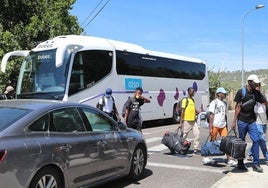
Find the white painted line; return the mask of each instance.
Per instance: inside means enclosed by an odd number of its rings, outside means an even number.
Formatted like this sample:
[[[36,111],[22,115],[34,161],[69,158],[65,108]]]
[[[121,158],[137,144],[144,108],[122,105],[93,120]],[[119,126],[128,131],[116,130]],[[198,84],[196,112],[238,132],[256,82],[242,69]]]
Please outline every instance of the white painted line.
[[[219,173],[223,173],[223,171],[214,169],[207,168],[197,167],[190,166],[176,165],[170,164],[158,163],[148,162],[147,165],[150,166],[156,167],[169,168],[176,169],[187,170],[191,170],[204,172]]]
[[[165,145],[162,144],[148,148],[148,152],[149,154],[158,153],[164,150],[168,149]]]
[[[162,137],[151,137],[153,138],[146,139],[146,142],[147,144],[150,143],[162,140]]]

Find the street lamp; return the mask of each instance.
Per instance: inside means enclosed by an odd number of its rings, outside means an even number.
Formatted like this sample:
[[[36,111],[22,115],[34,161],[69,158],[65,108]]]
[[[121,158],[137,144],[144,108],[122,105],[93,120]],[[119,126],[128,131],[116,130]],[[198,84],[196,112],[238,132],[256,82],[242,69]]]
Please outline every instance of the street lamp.
[[[261,5],[257,5],[255,8],[251,9],[245,13],[245,14],[242,21],[242,74],[241,72],[242,76],[242,88],[244,85],[244,36],[245,20],[246,16],[251,12],[255,10],[260,9],[265,7],[264,5],[260,4]]]

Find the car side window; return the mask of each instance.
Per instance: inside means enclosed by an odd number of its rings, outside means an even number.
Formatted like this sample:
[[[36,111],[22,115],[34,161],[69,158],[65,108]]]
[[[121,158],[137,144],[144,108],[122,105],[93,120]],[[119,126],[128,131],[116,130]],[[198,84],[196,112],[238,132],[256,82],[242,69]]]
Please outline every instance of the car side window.
[[[54,127],[53,130],[57,132],[85,132],[85,127],[81,116],[77,109],[78,108],[63,108],[65,109],[61,109],[53,111],[53,116],[52,114],[53,119],[53,123]]]
[[[29,126],[28,129],[31,131],[45,132],[48,131],[49,123],[49,114],[47,114],[38,119]]]
[[[114,129],[114,127],[112,121],[98,112],[93,110],[84,108],[85,109],[82,109],[94,132],[101,131],[113,131]]]

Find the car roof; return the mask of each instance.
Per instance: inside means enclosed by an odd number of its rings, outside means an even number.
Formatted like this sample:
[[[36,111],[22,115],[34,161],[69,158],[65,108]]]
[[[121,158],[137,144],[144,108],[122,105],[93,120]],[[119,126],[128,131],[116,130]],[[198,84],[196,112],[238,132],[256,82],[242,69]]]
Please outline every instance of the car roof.
[[[89,107],[89,106],[77,103],[66,102],[62,101],[50,100],[30,99],[17,99],[13,100],[4,100],[0,101],[0,106],[10,107],[11,108],[19,108],[33,110],[56,108],[58,107],[79,106]]]

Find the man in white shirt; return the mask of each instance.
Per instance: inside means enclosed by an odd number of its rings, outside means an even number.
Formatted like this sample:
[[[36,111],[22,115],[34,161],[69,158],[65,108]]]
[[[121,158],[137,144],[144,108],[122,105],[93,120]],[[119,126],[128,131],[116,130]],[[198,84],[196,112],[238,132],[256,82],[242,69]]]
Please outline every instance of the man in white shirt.
[[[219,134],[221,138],[227,136],[228,132],[227,127],[227,105],[225,101],[224,100],[226,97],[227,92],[223,87],[219,87],[216,91],[217,98],[212,101],[211,102],[209,106],[210,117],[209,118],[209,129],[212,140],[214,141],[217,139],[217,135]],[[231,166],[234,166],[238,163],[232,159],[231,158],[229,155],[225,155],[227,156],[227,164]],[[210,159],[208,158],[204,158],[203,160],[205,164],[209,163],[210,161]]]
[[[107,88],[104,95],[100,98],[98,104],[97,103],[97,108],[98,108],[107,114],[111,117],[116,121],[120,121],[120,117],[117,109],[115,103],[115,101],[112,95],[112,89],[108,88]]]

